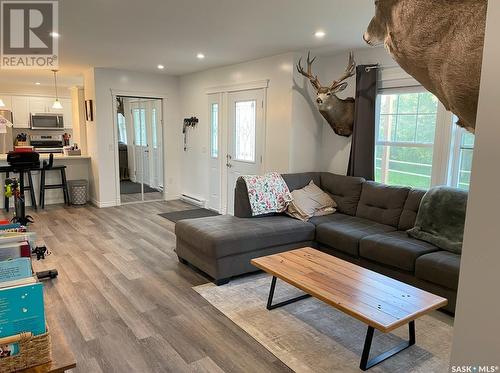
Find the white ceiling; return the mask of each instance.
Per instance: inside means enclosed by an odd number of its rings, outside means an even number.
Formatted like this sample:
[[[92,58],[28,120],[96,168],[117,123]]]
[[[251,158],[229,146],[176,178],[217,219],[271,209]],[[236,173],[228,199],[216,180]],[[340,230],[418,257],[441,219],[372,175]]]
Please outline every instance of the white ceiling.
[[[296,50],[310,48],[327,53],[365,46],[362,35],[373,14],[373,0],[141,0],[60,0],[60,79],[62,85],[70,85],[80,82],[82,71],[91,66],[153,72],[159,72],[156,66],[160,64],[166,65],[163,74],[179,75]],[[38,80],[44,85],[51,85],[51,73],[47,71],[0,71],[0,83],[14,80],[20,84],[32,84]],[[313,34],[319,28],[326,32],[325,39],[317,40]],[[207,57],[203,60],[198,60],[195,55],[202,51]]]

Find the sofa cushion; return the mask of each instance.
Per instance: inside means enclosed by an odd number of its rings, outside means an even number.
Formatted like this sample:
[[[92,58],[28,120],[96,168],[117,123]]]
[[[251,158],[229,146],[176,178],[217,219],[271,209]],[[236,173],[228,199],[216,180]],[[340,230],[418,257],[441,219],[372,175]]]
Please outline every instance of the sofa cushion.
[[[358,217],[371,220],[386,225],[397,227],[399,222],[402,211],[409,192],[410,188],[404,187],[390,186],[370,181],[363,183],[360,199],[357,210],[356,215]]]
[[[350,215],[343,214],[338,212],[334,212],[336,213],[324,216],[315,216],[309,219],[308,222],[313,224],[316,226],[326,223],[333,223],[344,220],[350,218]]]
[[[307,173],[284,174],[282,176],[286,183],[290,191],[291,192],[298,189],[301,189],[308,185],[312,181],[318,186],[320,186],[320,173],[316,172],[305,172]]]
[[[323,190],[332,195],[332,197],[337,204],[337,209],[339,212],[353,216],[355,215],[361,192],[362,185],[365,180],[359,177],[353,177],[338,175],[331,173],[322,172],[321,175],[321,182],[320,186]]]
[[[399,230],[405,231],[414,227],[417,214],[422,199],[426,192],[425,190],[417,189],[411,189],[409,192],[402,211],[398,226]]]
[[[316,240],[320,243],[328,246],[353,256],[359,256],[359,241],[366,236],[393,231],[396,229],[390,226],[381,224],[370,220],[349,216],[349,217],[335,221],[321,224],[316,227]],[[336,214],[331,215],[335,216]]]
[[[419,256],[440,250],[438,248],[428,243],[408,237],[406,232],[397,231],[388,233],[369,236],[362,239],[359,248],[360,256],[375,262],[393,267],[413,273],[415,269],[415,261]]]
[[[199,249],[203,254],[218,258],[252,251],[275,246],[314,240],[315,230],[314,225],[284,216],[276,216],[249,218],[238,218],[233,216],[226,215],[195,219],[183,220],[176,223],[175,230],[177,238]]]
[[[428,254],[419,257],[416,261],[415,277],[454,290],[458,290],[458,284],[461,256],[457,254],[445,251],[440,251]]]

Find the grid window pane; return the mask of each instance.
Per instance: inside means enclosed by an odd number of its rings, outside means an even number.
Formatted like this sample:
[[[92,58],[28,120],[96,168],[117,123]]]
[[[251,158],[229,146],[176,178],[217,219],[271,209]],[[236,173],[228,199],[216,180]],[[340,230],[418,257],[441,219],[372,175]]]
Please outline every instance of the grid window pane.
[[[434,141],[436,125],[436,119],[437,121],[436,112],[431,114],[419,114],[417,121],[416,142],[423,143],[427,143],[432,144]]]
[[[460,164],[458,182],[458,188],[467,190],[469,189],[471,173],[472,165],[473,153],[473,149],[462,149],[460,156]]]
[[[376,151],[375,180],[384,183],[391,185],[395,185],[410,186],[418,188],[429,188],[431,184],[432,165],[433,151],[432,147],[414,147],[404,146],[376,145]]]
[[[395,141],[400,142],[414,142],[415,140],[416,125],[417,119],[417,115],[402,115],[398,118],[397,127]]]
[[[429,188],[431,184],[433,152],[433,146],[436,130],[438,103],[437,99],[431,93],[425,92],[408,93],[383,93],[379,95],[379,112],[376,149],[375,174],[377,181],[392,185],[401,185],[422,188]]]
[[[217,103],[215,103],[211,105],[211,157],[214,158],[218,158],[218,118],[219,114],[218,112],[219,108]]]
[[[235,159],[240,161],[255,162],[256,132],[256,100],[250,101],[241,101],[235,103]]]

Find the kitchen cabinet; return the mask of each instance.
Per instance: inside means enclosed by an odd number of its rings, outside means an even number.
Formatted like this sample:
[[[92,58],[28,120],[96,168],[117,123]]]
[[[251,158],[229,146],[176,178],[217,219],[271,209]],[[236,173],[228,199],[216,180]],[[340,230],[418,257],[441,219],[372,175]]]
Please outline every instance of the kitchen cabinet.
[[[34,114],[39,113],[47,113],[51,112],[50,110],[53,103],[53,99],[42,97],[29,97],[29,109],[30,113]]]
[[[72,104],[72,100],[70,99],[66,99],[62,98],[64,99],[60,99],[62,106],[63,104],[63,109],[62,111],[64,119],[64,128],[67,129],[72,129],[73,127],[72,123],[73,119]]]
[[[45,97],[31,96],[15,95],[11,96],[7,95],[0,95],[0,99],[5,103],[5,107],[1,109],[11,110],[13,114],[14,126],[16,128],[30,128],[30,115],[40,113],[52,113],[63,114],[64,118],[64,129],[72,129],[72,122],[73,118],[72,111],[72,100],[68,98],[61,98],[59,99],[64,109],[54,109],[52,108],[55,98],[53,97]]]
[[[0,109],[7,110],[12,110],[12,103],[11,98],[10,96],[6,96],[0,95],[0,99],[4,102],[5,106],[4,107],[0,107]]]
[[[30,128],[30,117],[29,102],[29,98],[25,96],[12,96],[12,104],[13,120],[14,128]]]
[[[50,113],[63,114],[64,120],[64,129],[72,129],[72,103],[71,99],[61,98],[59,99],[63,107],[62,109],[57,109],[51,108],[56,98],[29,97],[29,109],[30,113]]]

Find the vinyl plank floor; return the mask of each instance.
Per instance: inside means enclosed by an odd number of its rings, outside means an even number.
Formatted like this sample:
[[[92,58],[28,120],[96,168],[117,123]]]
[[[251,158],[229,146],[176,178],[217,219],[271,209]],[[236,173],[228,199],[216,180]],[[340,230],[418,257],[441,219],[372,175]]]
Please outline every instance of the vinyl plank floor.
[[[209,281],[190,267],[178,263],[175,248],[174,224],[157,214],[194,208],[181,201],[171,201],[129,205],[111,208],[47,206],[45,210],[29,211],[36,221],[30,228],[38,233],[37,242],[46,245],[52,253],[46,260],[33,263],[36,271],[57,268],[60,277],[45,284],[45,302],[50,321],[58,324],[58,329],[64,332],[77,361],[75,372],[96,373],[107,372],[292,372],[285,365],[194,291],[192,287]]]

